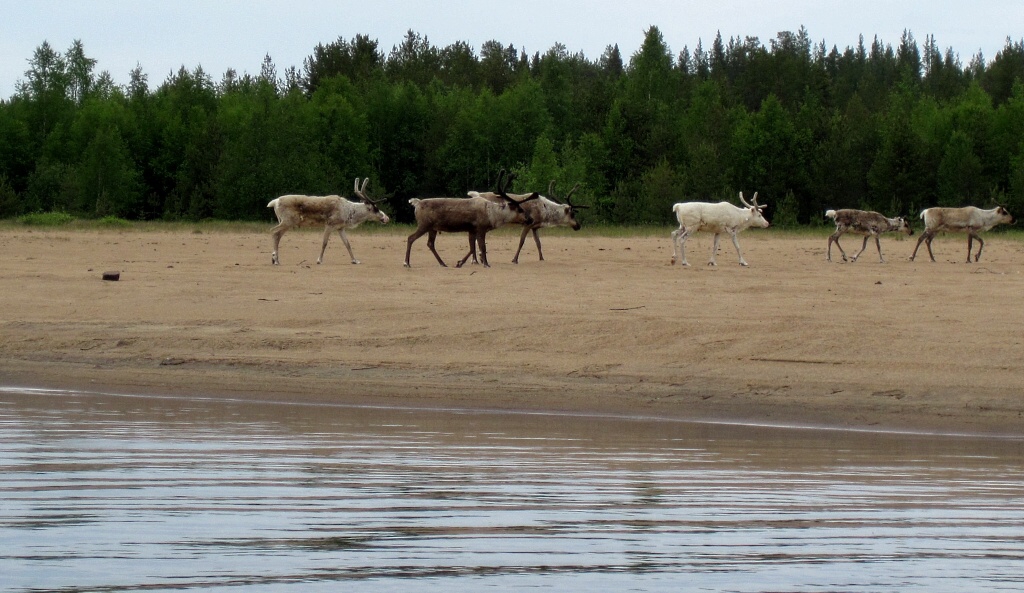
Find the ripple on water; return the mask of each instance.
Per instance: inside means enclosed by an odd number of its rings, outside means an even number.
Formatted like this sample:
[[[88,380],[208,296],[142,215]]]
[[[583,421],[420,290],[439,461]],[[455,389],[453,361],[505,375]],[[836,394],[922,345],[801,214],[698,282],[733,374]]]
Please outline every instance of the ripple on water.
[[[860,434],[617,419],[278,405],[4,389],[0,399],[0,570],[8,591],[173,590],[177,589],[334,590],[340,581],[349,590],[475,591],[484,586],[504,589],[534,587],[571,591],[602,589],[770,591],[913,591],[1018,590],[1024,539],[1024,458],[1019,441],[887,434]]]

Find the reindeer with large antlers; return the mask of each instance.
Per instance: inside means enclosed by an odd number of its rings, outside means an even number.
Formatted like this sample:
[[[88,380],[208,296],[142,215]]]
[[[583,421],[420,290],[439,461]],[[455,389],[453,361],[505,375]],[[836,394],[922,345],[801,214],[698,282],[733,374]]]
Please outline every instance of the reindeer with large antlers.
[[[532,224],[532,220],[522,205],[537,198],[539,194],[534,193],[519,201],[506,193],[508,182],[502,185],[501,180],[505,173],[503,169],[499,177],[499,193],[497,199],[492,201],[482,197],[410,199],[409,203],[413,205],[417,228],[407,239],[407,249],[404,266],[409,267],[412,244],[423,234],[428,234],[428,248],[441,266],[447,266],[435,249],[435,240],[438,232],[468,232],[471,250],[456,266],[461,267],[475,252],[476,243],[480,244],[480,259],[485,267],[489,267],[486,255],[486,233],[505,224]]]
[[[273,208],[279,224],[272,229],[273,243],[272,264],[279,264],[278,252],[280,240],[284,233],[293,227],[302,226],[324,225],[322,248],[316,264],[321,264],[332,232],[337,230],[350,256],[352,265],[361,263],[354,256],[345,230],[353,228],[368,220],[376,220],[385,225],[391,220],[378,206],[378,202],[367,197],[365,193],[369,178],[364,179],[360,187],[360,179],[356,177],[354,192],[361,202],[353,202],[336,195],[326,196],[284,195],[269,202],[267,208]]]
[[[728,202],[712,203],[697,202],[677,203],[672,207],[680,226],[672,232],[673,246],[672,264],[676,264],[678,248],[680,265],[688,266],[684,250],[686,239],[696,231],[710,232],[714,234],[713,244],[709,266],[715,266],[720,234],[724,232],[729,233],[736,249],[740,265],[748,266],[740,251],[737,234],[752,226],[766,229],[770,223],[763,217],[763,210],[766,206],[757,204],[757,192],[753,195],[752,203],[748,203],[740,191],[739,198],[745,207],[741,208]]]
[[[539,260],[544,261],[541,243],[539,236],[538,229],[545,227],[562,226],[568,226],[577,231],[582,227],[575,217],[577,211],[589,206],[571,203],[571,196],[579,188],[579,182],[571,189],[565,197],[566,203],[562,204],[554,200],[556,197],[554,192],[555,180],[550,181],[548,191],[548,197],[541,195],[536,200],[522,203],[523,207],[534,221],[530,224],[524,223],[519,245],[512,262],[518,264],[519,255],[525,243],[526,237],[532,232],[538,250]],[[499,194],[492,192],[472,192],[468,195],[481,197],[492,200],[500,199]],[[530,194],[508,194],[513,198],[519,200],[526,198]],[[473,256],[473,243],[471,238],[470,246]]]

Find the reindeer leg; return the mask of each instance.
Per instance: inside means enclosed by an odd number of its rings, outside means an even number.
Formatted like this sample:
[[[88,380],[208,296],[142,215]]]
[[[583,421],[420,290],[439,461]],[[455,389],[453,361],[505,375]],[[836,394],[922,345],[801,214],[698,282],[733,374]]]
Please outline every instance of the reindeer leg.
[[[282,223],[275,226],[271,231],[273,239],[272,265],[279,265],[279,244],[282,236],[287,231],[289,227]]]
[[[463,258],[456,263],[456,268],[461,268],[472,255],[474,265],[478,263],[476,255],[476,239],[474,233],[468,233],[469,251],[464,258]]]
[[[865,235],[863,239],[862,248],[857,254],[852,257],[852,262],[855,263],[860,256],[866,249],[867,244],[869,239],[869,235]]]
[[[880,240],[878,235],[875,235],[875,239],[876,247],[878,251],[880,263],[886,263],[882,255],[881,249],[880,246]]]
[[[910,257],[910,261],[914,261],[916,257],[919,248],[923,241],[925,241],[929,234],[929,231],[925,230],[919,238],[912,254]]]
[[[318,265],[322,263],[323,256],[326,250],[328,243],[332,230],[329,226],[324,231],[322,243],[322,247],[320,255],[318,258],[317,263]]]
[[[846,229],[837,228],[837,230],[829,237],[828,244],[827,261],[831,262],[831,247],[834,242],[839,249],[844,262],[848,261],[844,250],[839,242],[839,238],[844,234]]]
[[[485,244],[486,231],[480,231],[477,237],[477,241],[479,245],[480,253],[480,260],[484,267],[488,268],[490,267],[487,259],[486,250],[486,242]]]
[[[979,244],[979,248],[974,260],[976,262],[978,262],[984,246],[984,243],[981,237],[975,233],[972,233]],[[968,252],[968,262],[970,259],[970,252]]]
[[[673,263],[675,263],[675,241],[678,241],[679,247],[680,266],[689,266],[685,254],[685,243],[690,234],[690,231],[681,226],[679,230],[673,232],[674,243],[673,244]]]
[[[337,230],[349,254],[350,258],[352,264],[360,264],[361,262],[355,258],[346,233],[344,227]]]
[[[427,244],[429,249],[435,257],[439,264],[443,267],[447,267],[447,266],[437,252],[435,248],[435,242],[437,234],[437,231],[428,231],[428,242]]]
[[[933,254],[931,246],[933,240],[935,235],[934,232],[928,236],[926,243],[931,261],[934,262],[936,261]]]
[[[465,257],[464,257],[456,263],[456,268],[461,268],[472,255],[473,260],[473,264],[477,264],[475,235],[471,232],[468,233],[469,250]]]
[[[522,231],[518,248],[511,263],[518,264],[518,259],[525,242],[525,240],[530,230],[529,228],[524,226]]]
[[[731,233],[732,241],[737,252],[739,259],[740,265],[745,267],[749,265],[744,259],[741,253],[740,248],[738,241],[738,234],[734,229]]]
[[[540,261],[544,261],[543,253],[542,252],[541,243],[539,237],[538,228],[533,228],[532,231],[533,237],[535,241],[538,251]]]
[[[717,266],[716,259],[719,243],[720,236],[719,233],[715,233],[713,239],[713,243],[711,253],[711,257],[707,265],[710,266]]]
[[[405,258],[404,267],[410,267],[410,257],[412,245],[417,239],[428,231],[419,228],[411,234],[410,234],[407,240],[407,250]]]

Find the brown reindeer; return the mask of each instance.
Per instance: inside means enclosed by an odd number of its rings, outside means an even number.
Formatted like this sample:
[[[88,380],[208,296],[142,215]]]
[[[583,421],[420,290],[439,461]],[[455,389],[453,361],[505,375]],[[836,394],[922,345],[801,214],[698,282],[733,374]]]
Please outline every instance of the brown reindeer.
[[[839,210],[829,210],[824,214],[835,221],[836,230],[828,239],[827,261],[831,261],[831,247],[834,242],[842,254],[843,261],[847,261],[847,256],[838,240],[840,236],[847,232],[864,236],[862,248],[857,254],[853,256],[851,261],[855,262],[865,250],[869,239],[873,236],[878,251],[880,263],[885,263],[881,251],[879,237],[884,232],[901,232],[909,236],[913,234],[913,230],[903,217],[888,218],[877,212],[851,209],[841,209]]]
[[[505,224],[531,224],[532,220],[523,207],[523,203],[537,198],[539,194],[532,194],[524,200],[516,200],[505,193],[505,187],[500,188],[499,201],[492,201],[481,197],[412,199],[408,202],[413,205],[418,228],[407,238],[407,249],[404,266],[410,267],[410,258],[412,243],[424,234],[428,234],[428,247],[441,266],[447,267],[435,248],[435,240],[438,232],[465,232],[469,234],[471,247],[478,242],[480,246],[480,258],[485,267],[489,267],[486,255],[486,233]],[[461,267],[471,255],[467,254],[456,266]]]

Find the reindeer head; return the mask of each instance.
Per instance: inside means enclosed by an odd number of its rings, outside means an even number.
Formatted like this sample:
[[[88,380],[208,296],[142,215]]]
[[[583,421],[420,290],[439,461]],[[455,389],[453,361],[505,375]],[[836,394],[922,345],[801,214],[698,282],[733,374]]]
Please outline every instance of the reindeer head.
[[[576,183],[565,197],[566,204],[559,204],[563,207],[562,212],[565,222],[574,230],[578,231],[581,227],[580,223],[574,218],[577,211],[589,207],[583,205],[573,204],[570,199],[572,194],[578,189],[580,183]],[[551,180],[549,184],[548,193],[551,200],[558,203],[554,192],[555,180]]]
[[[354,192],[356,196],[360,198],[361,202],[365,205],[369,214],[383,224],[387,224],[390,220],[386,213],[379,209],[376,201],[366,197],[365,190],[370,178],[365,178],[360,187],[360,179],[356,177]]]
[[[528,225],[534,224],[534,220],[528,211],[523,208],[522,204],[539,198],[539,194],[535,191],[526,198],[521,200],[517,200],[508,195],[507,190],[515,176],[513,173],[509,173],[506,179],[506,173],[505,169],[501,169],[499,173],[497,191],[495,192],[502,200],[504,205],[517,213],[516,220],[512,222]]]
[[[748,203],[744,198],[742,191],[738,193],[740,200],[750,213],[751,226],[762,228],[766,228],[769,227],[769,222],[763,217],[763,210],[767,207],[764,205],[757,205],[757,198],[758,194],[756,191],[752,199],[752,203]]]
[[[1014,224],[1016,222],[1014,218],[1004,206],[998,205],[996,209],[996,213],[999,218],[998,223]]]
[[[909,236],[913,236],[914,232],[912,228],[908,222],[904,217],[900,216],[895,219],[896,223],[894,230],[897,232],[903,233]]]

